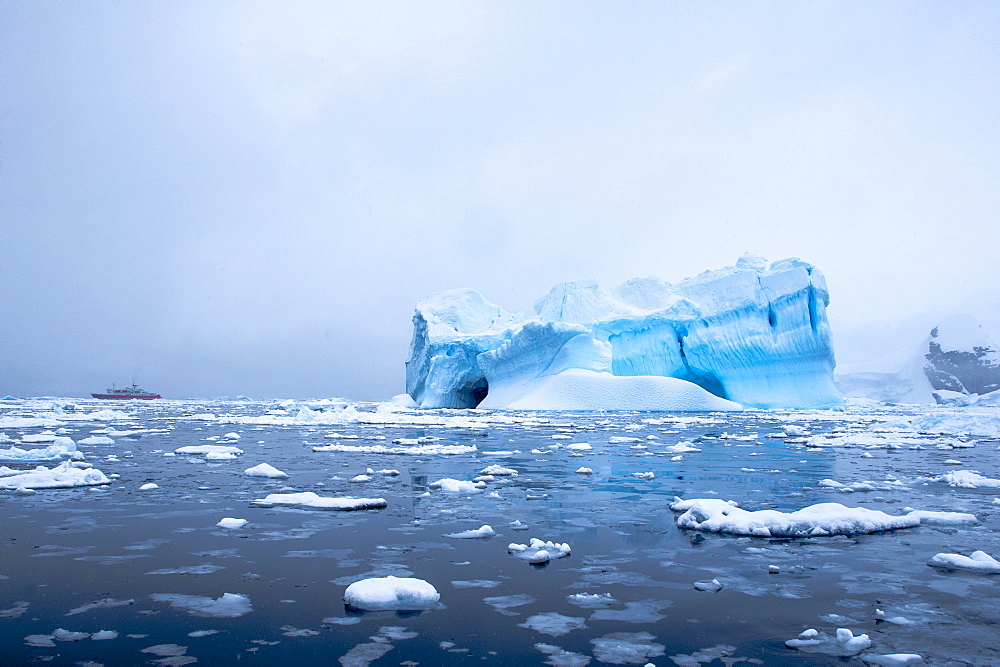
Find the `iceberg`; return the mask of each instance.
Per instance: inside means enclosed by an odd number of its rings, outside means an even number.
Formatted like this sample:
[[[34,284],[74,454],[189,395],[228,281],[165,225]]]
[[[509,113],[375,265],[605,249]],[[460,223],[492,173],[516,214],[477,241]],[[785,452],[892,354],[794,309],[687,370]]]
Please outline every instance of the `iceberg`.
[[[794,258],[768,264],[764,259],[746,254],[733,266],[707,272],[672,285],[656,278],[633,279],[609,290],[587,281],[559,284],[535,304],[535,316],[525,317],[509,313],[471,289],[448,290],[418,302],[413,319],[413,334],[406,364],[407,392],[417,407],[546,410],[737,410],[743,408],[829,408],[843,405],[832,378],[835,363],[826,309],[829,299],[824,276],[811,265]]]

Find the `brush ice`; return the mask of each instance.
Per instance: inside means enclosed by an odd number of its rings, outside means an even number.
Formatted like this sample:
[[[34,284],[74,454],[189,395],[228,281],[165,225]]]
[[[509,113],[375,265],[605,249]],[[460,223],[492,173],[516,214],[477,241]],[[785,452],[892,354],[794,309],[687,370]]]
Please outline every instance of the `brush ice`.
[[[864,534],[916,526],[920,524],[920,517],[910,515],[892,516],[880,511],[863,508],[850,508],[838,503],[820,503],[789,513],[772,510],[746,511],[720,499],[695,499],[672,504],[671,509],[684,512],[676,518],[677,527],[709,532],[762,537],[797,537]]]
[[[834,359],[825,308],[828,302],[826,283],[819,271],[795,258],[767,265],[763,259],[745,256],[734,266],[705,273],[674,285],[652,278],[632,280],[608,290],[592,282],[563,283],[535,304],[536,316],[527,318],[508,313],[469,288],[443,292],[417,303],[407,366],[407,392],[419,407],[549,409],[717,410],[739,408],[732,403],[768,408],[834,407],[842,404],[833,382]]]
[[[77,464],[88,467],[83,468],[74,466],[72,461],[66,461],[50,469],[40,465],[32,471],[26,472],[15,471],[4,467],[0,467],[0,489],[49,489],[101,485],[110,483],[108,477],[101,471],[86,464]]]
[[[980,550],[973,552],[970,556],[966,556],[958,554],[938,553],[928,561],[928,565],[938,568],[958,570],[987,574],[1000,574],[1000,562],[985,552]]]
[[[344,602],[352,607],[364,610],[410,610],[425,609],[436,605],[440,598],[438,591],[427,581],[417,578],[386,576],[388,577],[370,578],[355,582],[348,586],[344,594]]]
[[[325,510],[342,510],[346,511],[379,508],[387,507],[388,503],[384,498],[378,498],[322,497],[313,492],[299,492],[301,493],[269,494],[265,498],[252,501],[254,505],[268,507],[278,505],[297,506]]]
[[[276,478],[286,478],[290,476],[267,463],[262,463],[258,465],[244,470],[244,475],[253,477]]]

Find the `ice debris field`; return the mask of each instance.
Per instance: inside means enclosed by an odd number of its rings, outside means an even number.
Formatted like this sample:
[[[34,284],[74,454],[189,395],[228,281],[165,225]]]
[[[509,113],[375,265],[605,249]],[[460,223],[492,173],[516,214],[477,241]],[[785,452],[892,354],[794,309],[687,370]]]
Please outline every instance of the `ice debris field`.
[[[229,664],[254,658],[270,664],[610,664],[869,664],[998,664],[1000,608],[1000,408],[890,407],[870,401],[849,402],[844,411],[580,412],[408,408],[399,403],[169,401],[108,407],[93,400],[36,399],[0,401],[0,617],[4,664]]]

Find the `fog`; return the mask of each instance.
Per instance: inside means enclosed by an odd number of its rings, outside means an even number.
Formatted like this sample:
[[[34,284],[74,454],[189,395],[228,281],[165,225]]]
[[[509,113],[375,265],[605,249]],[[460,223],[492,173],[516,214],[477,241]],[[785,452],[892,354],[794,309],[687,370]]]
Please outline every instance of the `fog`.
[[[1000,239],[1000,4],[983,2],[647,3],[14,2],[0,3],[0,279],[0,393],[77,396],[134,381],[167,397],[344,397],[379,400],[401,392],[414,303],[438,290],[472,286],[506,309],[524,312],[555,283],[585,278],[612,284],[652,274],[671,281],[732,263],[746,250],[775,260],[795,255],[818,266],[828,278],[837,357],[855,362],[919,342],[936,321],[953,312],[972,312],[995,334],[1000,330],[996,260]]]

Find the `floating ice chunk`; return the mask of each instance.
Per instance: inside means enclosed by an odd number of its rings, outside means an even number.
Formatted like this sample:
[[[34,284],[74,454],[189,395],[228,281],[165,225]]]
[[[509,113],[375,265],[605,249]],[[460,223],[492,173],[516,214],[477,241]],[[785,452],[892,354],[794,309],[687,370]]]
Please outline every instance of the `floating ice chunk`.
[[[509,527],[513,530],[528,530],[529,526],[523,523],[519,520],[515,520],[509,523]]]
[[[48,635],[34,634],[24,637],[25,645],[33,647],[54,647],[55,645],[53,635]]]
[[[112,445],[116,443],[112,438],[104,436],[90,436],[79,441],[79,444],[88,445]]]
[[[1000,479],[989,478],[969,470],[958,470],[948,472],[934,479],[945,482],[953,487],[964,488],[1000,488]]]
[[[344,602],[354,608],[365,610],[414,610],[434,607],[440,599],[440,595],[433,585],[421,579],[415,578],[386,576],[388,577],[370,578],[355,582],[348,586],[344,594]]]
[[[194,638],[198,638],[212,635],[217,634],[222,631],[212,629],[206,630],[200,630],[194,631],[187,633],[187,636]]]
[[[208,617],[238,617],[253,611],[250,599],[246,595],[239,594],[225,593],[222,597],[215,599],[205,596],[173,594],[154,594],[150,596],[154,601],[167,602],[174,608],[183,609],[193,616]]]
[[[102,630],[91,634],[91,640],[111,640],[116,638],[120,635],[118,632],[110,630]]]
[[[170,658],[182,656],[186,653],[188,647],[175,644],[161,644],[148,647],[140,651],[144,653],[148,653],[166,658]],[[160,664],[187,664],[183,663],[169,662]]]
[[[494,464],[486,467],[479,472],[483,475],[502,476],[517,476],[519,471]]]
[[[608,439],[609,444],[614,444],[637,443],[642,442],[643,439],[636,437],[613,436]]]
[[[532,538],[527,545],[514,543],[508,544],[508,553],[534,564],[542,564],[554,559],[570,556],[571,549],[568,543],[555,543],[551,541],[544,541],[537,538]]]
[[[229,432],[222,436],[223,439],[230,440],[237,440],[241,439],[241,435],[237,433],[233,432]]]
[[[709,581],[698,581],[694,582],[693,587],[697,590],[711,592],[717,592],[723,588],[723,584],[714,578]]]
[[[838,628],[834,637],[813,629],[809,629],[801,633],[798,638],[786,641],[784,645],[806,652],[819,653],[844,657],[855,655],[870,647],[872,643],[867,634],[863,634],[856,636],[847,628]]]
[[[557,646],[545,643],[536,643],[534,646],[537,650],[550,657],[543,664],[552,665],[558,667],[585,667],[591,662],[591,658],[585,655],[565,650]]]
[[[360,483],[367,482],[372,480],[372,476],[365,474],[359,474],[349,480],[351,482]]]
[[[713,663],[715,660],[719,660],[725,664],[738,664],[744,660],[738,659],[734,659],[726,660],[738,649],[734,646],[720,644],[713,647],[702,649],[691,654],[681,654],[670,656],[670,659],[677,665],[684,667],[697,667],[703,664]]]
[[[40,489],[63,488],[109,484],[110,481],[103,472],[86,464],[75,464],[71,461],[66,461],[52,468],[37,467],[32,471],[23,473],[0,467],[0,489]]]
[[[928,561],[928,565],[939,568],[986,574],[1000,574],[1000,562],[982,550],[978,550],[968,556],[946,553],[938,553]]]
[[[586,467],[581,467],[574,471],[578,474],[587,475],[593,474],[594,472],[592,468]]]
[[[228,454],[232,456],[226,458],[235,458],[236,455],[242,455],[244,451],[234,446],[216,445],[191,445],[178,448],[173,451],[179,454],[202,455],[207,456],[211,454],[218,455]]]
[[[71,460],[80,460],[84,459],[84,454],[78,450],[76,444],[70,437],[53,437],[52,444],[44,448],[38,449],[24,449],[14,446],[7,449],[0,449],[0,461],[41,462],[52,462],[66,459]]]
[[[357,510],[387,507],[387,501],[382,498],[349,498],[322,497],[313,492],[299,492],[301,493],[270,494],[264,498],[253,501],[252,505],[267,507],[278,505],[298,506],[326,510]]]
[[[921,655],[912,653],[878,654],[866,653],[861,656],[864,661],[868,664],[883,666],[916,665],[925,664]]]
[[[247,469],[244,472],[245,476],[271,478],[286,478],[290,476],[286,473],[281,471],[267,463],[262,463],[258,465]]]
[[[658,657],[665,654],[665,646],[654,642],[655,637],[647,632],[631,633],[618,632],[607,634],[599,638],[590,640],[594,647],[593,652],[598,661],[613,664],[646,664],[650,658]]]
[[[205,454],[206,461],[217,461],[234,460],[237,458],[237,454],[233,452],[209,452]]]
[[[306,637],[318,635],[320,633],[314,630],[297,628],[289,625],[285,625],[280,628],[284,636],[293,637]]]
[[[90,637],[90,633],[84,632],[79,632],[71,631],[60,628],[55,630],[54,630],[52,634],[54,638],[60,641],[78,641]]]
[[[920,519],[914,515],[892,516],[880,511],[861,508],[849,508],[837,503],[820,503],[789,513],[772,510],[746,511],[719,499],[703,499],[672,504],[671,509],[684,512],[675,520],[678,527],[702,531],[762,537],[793,537],[864,534],[911,527],[919,525]]]
[[[655,474],[652,472],[635,472],[637,473],[632,473],[632,477],[645,480],[651,480],[655,478]]]
[[[239,528],[247,524],[248,520],[240,518],[222,518],[216,525],[224,528],[233,529]]]
[[[599,594],[590,594],[585,592],[580,594],[571,594],[566,596],[567,601],[582,608],[589,609],[599,609],[609,607],[619,603],[620,602],[609,593]]]
[[[114,607],[130,605],[135,603],[134,599],[117,600],[113,598],[106,598],[104,599],[82,605],[73,609],[66,614],[68,616],[86,612],[93,609]]]
[[[473,529],[444,535],[445,537],[458,539],[475,538],[483,538],[492,537],[498,534],[488,525],[484,525],[477,529]]]
[[[342,445],[333,444],[329,445],[312,447],[314,452],[340,452],[399,455],[399,454],[425,456],[434,455],[457,455],[473,453],[479,450],[475,445],[439,445],[435,444],[403,447],[387,447],[383,445]]]
[[[566,450],[577,451],[588,451],[592,450],[592,446],[588,443],[573,443],[566,445]]]
[[[146,483],[141,485],[138,490],[143,491],[151,490],[159,488],[159,485],[155,483]]]
[[[579,617],[569,617],[556,612],[550,612],[529,616],[524,622],[517,626],[552,636],[559,636],[567,634],[573,630],[586,628],[585,618]]]
[[[225,568],[221,566],[210,564],[200,564],[202,565],[187,566],[176,568],[165,568],[145,573],[148,575],[192,575],[209,574]]]
[[[480,482],[462,481],[449,478],[444,478],[430,483],[428,486],[433,489],[438,489],[450,493],[480,493],[486,486],[485,482]]]
[[[680,454],[687,453],[700,453],[702,449],[692,446],[690,443],[683,442],[672,445],[664,446],[664,453],[671,453]]]

